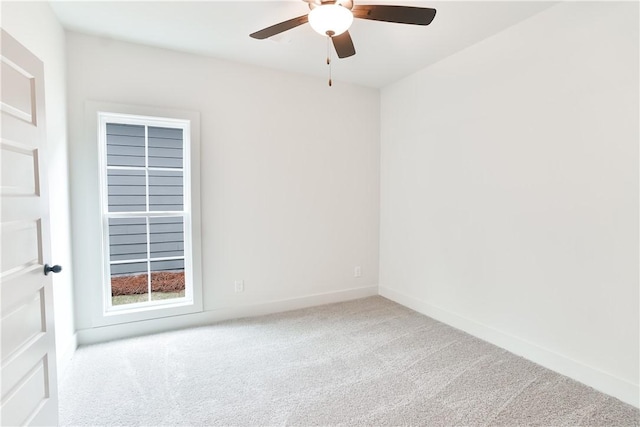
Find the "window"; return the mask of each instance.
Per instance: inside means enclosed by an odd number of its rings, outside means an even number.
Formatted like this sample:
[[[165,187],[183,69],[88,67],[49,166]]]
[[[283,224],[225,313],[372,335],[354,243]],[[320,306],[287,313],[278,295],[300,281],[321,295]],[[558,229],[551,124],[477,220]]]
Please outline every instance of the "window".
[[[102,179],[101,190],[104,258],[103,303],[105,314],[118,314],[124,312],[152,310],[194,304],[193,244],[190,159],[191,133],[190,120],[98,112],[99,143],[102,162]]]

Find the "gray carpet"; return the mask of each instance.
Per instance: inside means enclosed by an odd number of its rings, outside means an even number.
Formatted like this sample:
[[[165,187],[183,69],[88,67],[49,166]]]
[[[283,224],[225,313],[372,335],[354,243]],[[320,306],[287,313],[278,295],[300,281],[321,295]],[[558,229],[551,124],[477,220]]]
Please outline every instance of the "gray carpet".
[[[380,297],[365,299],[137,338],[79,348],[60,387],[60,423],[64,425],[350,425],[503,426],[532,425],[640,426],[640,412],[635,408],[457,330]]]

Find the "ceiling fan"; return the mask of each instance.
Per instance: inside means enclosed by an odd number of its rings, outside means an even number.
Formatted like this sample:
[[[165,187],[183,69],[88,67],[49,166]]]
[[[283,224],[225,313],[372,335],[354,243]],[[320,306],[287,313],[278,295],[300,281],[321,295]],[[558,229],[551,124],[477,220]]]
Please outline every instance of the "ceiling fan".
[[[429,25],[435,17],[436,10],[431,8],[391,5],[355,5],[353,0],[302,0],[308,3],[310,9],[309,13],[271,26],[250,34],[250,37],[257,39],[265,39],[291,29],[308,22],[316,32],[324,36],[328,36],[331,40],[339,58],[345,58],[355,55],[355,48],[348,31],[354,18],[415,25]]]

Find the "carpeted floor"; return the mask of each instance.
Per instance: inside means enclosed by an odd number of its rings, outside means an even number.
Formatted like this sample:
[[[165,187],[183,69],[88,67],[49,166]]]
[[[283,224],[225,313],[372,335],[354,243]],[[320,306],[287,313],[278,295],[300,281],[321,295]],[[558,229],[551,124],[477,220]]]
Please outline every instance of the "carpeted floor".
[[[340,425],[503,426],[532,425],[640,426],[640,410],[464,333],[380,297],[365,299],[254,318],[231,321],[209,326],[84,347],[78,350],[60,387],[60,424],[65,425]]]

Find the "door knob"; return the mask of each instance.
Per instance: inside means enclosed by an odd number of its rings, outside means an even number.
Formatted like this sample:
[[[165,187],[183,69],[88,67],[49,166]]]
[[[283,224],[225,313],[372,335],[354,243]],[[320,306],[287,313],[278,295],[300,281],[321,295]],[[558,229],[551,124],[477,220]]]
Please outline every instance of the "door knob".
[[[47,275],[50,273],[48,272],[59,273],[62,269],[63,268],[59,265],[50,266],[47,264],[45,264],[44,269],[44,274]]]

